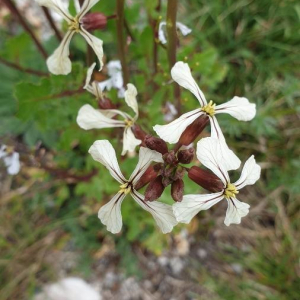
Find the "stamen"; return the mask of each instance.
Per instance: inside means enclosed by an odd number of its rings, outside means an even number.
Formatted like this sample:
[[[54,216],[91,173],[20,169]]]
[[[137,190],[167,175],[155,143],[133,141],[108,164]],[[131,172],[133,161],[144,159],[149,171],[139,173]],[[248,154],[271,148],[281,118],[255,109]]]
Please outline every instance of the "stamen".
[[[239,193],[239,192],[235,186],[236,185],[234,185],[230,183],[228,183],[226,188],[224,194],[227,199],[231,198],[235,198],[237,196],[235,195]]]
[[[129,194],[131,190],[131,186],[129,182],[125,182],[127,183],[122,184],[120,187],[119,193],[124,193],[125,195]]]
[[[72,31],[76,31],[74,32],[78,33],[80,32],[80,25],[79,21],[77,17],[76,17],[72,19],[69,25],[69,29]]]
[[[201,108],[202,112],[203,111],[210,116],[213,116],[215,113],[215,109],[216,103],[215,105],[211,99],[210,102],[206,105]]]
[[[134,123],[135,122],[129,119],[126,119],[124,120],[125,122],[126,127],[132,127]]]

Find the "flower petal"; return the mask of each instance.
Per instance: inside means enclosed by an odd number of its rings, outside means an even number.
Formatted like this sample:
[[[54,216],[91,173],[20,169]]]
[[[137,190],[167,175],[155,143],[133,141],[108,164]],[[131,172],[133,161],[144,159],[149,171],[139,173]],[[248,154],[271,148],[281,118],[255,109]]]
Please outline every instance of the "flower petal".
[[[86,31],[83,27],[81,27],[80,34],[84,37],[87,42],[93,49],[95,53],[98,58],[100,65],[99,71],[102,69],[103,65],[103,43],[100,39]]]
[[[54,10],[62,17],[68,22],[72,20],[73,18],[69,13],[67,8],[66,8],[61,0],[35,0],[40,6],[44,6],[50,8]]]
[[[238,190],[242,189],[244,186],[248,185],[252,185],[260,178],[261,168],[256,162],[253,154],[246,162],[244,166],[240,177],[237,182],[234,183],[234,184]]]
[[[190,69],[187,63],[180,61],[175,64],[171,70],[171,75],[174,81],[176,82],[183,87],[187,89],[191,92],[193,93],[200,103],[201,107],[205,106],[207,103],[206,99],[203,93],[200,89],[199,87],[192,76]]]
[[[207,210],[208,209],[220,201],[224,198],[223,191],[221,191],[221,192],[203,195],[184,195],[183,198],[182,202],[178,202],[173,205],[173,211],[176,218],[178,222],[188,224],[196,214],[203,210]]]
[[[166,22],[165,21],[161,21],[163,22],[160,22],[158,30],[158,37],[159,41],[163,44],[166,44],[167,42],[165,34],[163,27],[164,26],[166,26]]]
[[[123,147],[122,154],[120,155],[124,155],[128,152],[126,151],[132,152],[135,150],[136,146],[140,145],[142,141],[138,139],[136,139],[130,127],[126,127],[124,131],[123,138]]]
[[[75,32],[73,31],[68,31],[64,37],[60,45],[59,46],[50,57],[49,56],[46,62],[50,72],[56,75],[66,75],[70,73],[72,68],[70,59],[69,58],[69,45],[72,37]]]
[[[7,156],[3,158],[5,165],[6,165],[8,174],[12,175],[16,175],[18,172],[19,174],[20,168],[19,153],[15,152],[11,153],[13,154]]]
[[[104,225],[106,225],[108,231],[109,231],[114,234],[120,232],[122,227],[121,205],[125,197],[125,193],[117,193],[108,203],[101,207],[98,213],[98,217]]]
[[[234,152],[228,147],[220,127],[218,122],[216,118],[213,116],[214,117],[210,117],[211,133],[211,137],[218,139],[220,143],[221,151],[223,158],[223,165],[225,166],[226,170],[235,170],[239,168],[241,163],[240,159],[236,156]]]
[[[150,165],[152,161],[156,162],[163,163],[162,155],[156,151],[143,147],[141,147],[139,153],[139,160],[137,165],[135,169],[130,177],[129,181],[132,182],[133,186],[134,186],[147,169],[149,165]]]
[[[226,199],[228,203],[227,211],[226,212],[226,216],[224,222],[225,225],[228,226],[231,224],[240,224],[241,222],[241,218],[247,215],[249,212],[250,205],[239,201],[238,199],[234,198],[229,198],[231,199]]]
[[[197,150],[196,154],[199,161],[221,179],[224,184],[225,187],[229,181],[230,182],[229,176],[227,171],[224,165],[224,160],[223,158],[219,141],[217,139],[210,137],[206,137],[208,138],[202,138],[197,144]]]
[[[76,120],[78,125],[82,128],[86,130],[93,129],[109,128],[120,127],[125,127],[125,123],[122,121],[115,120],[108,117],[103,114],[102,114],[101,110],[97,110],[92,107],[91,105],[87,104],[85,104],[85,105],[81,107],[78,113],[77,118]]]
[[[176,22],[176,25],[177,27],[180,31],[183,36],[185,36],[189,34],[190,32],[191,34],[192,29],[188,28],[187,26],[180,22]]]
[[[108,140],[98,140],[94,142],[94,143],[90,148],[88,152],[92,155],[93,159],[99,162],[105,166],[109,171],[112,176],[113,177],[120,183],[125,183],[126,181],[119,167],[115,151],[111,144]]]
[[[133,84],[129,83],[128,85],[127,83],[127,89],[125,92],[125,100],[128,106],[132,108],[135,113],[135,119],[137,119],[138,115],[138,105],[136,97],[137,95],[137,90],[135,86]]]
[[[174,226],[178,223],[176,220],[172,210],[172,206],[167,204],[156,201],[151,202],[147,201],[148,202],[144,201],[144,196],[139,193],[135,190],[134,189],[132,193],[131,194],[135,201],[145,210],[151,213],[156,223],[164,234],[171,232]]]
[[[223,104],[216,106],[215,113],[215,114],[226,113],[230,114],[230,115],[238,120],[243,121],[248,121],[254,118],[254,117],[256,113],[256,106],[254,103],[250,103],[248,99],[244,97],[239,97],[235,96],[233,99]]]
[[[200,109],[197,109],[190,112],[186,113],[182,115],[177,119],[166,125],[155,125],[153,128],[159,137],[161,138],[165,141],[171,144],[174,144],[178,142],[182,134],[187,127],[192,123],[202,114],[203,114]]]
[[[90,86],[90,82],[91,82],[93,72],[96,65],[96,63],[94,63],[88,68],[87,73],[85,84],[83,88],[86,89],[87,89],[88,86]]]
[[[98,1],[99,3],[99,0],[85,0],[77,16],[79,21]]]

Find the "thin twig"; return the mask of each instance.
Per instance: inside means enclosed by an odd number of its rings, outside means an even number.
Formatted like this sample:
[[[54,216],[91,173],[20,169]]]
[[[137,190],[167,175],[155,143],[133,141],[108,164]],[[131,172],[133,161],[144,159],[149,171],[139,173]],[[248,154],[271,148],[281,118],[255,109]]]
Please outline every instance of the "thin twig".
[[[125,1],[123,0],[117,0],[117,36],[118,50],[121,63],[124,83],[125,86],[129,81],[129,76],[128,69],[126,61],[125,44],[124,34],[123,30],[124,22],[124,7]]]
[[[49,12],[48,8],[47,8],[43,6],[42,8],[45,15],[50,25],[55,33],[56,37],[57,37],[58,41],[62,41],[62,36],[60,32],[56,26],[56,25],[50,13]]]
[[[10,62],[0,57],[0,63],[4,64],[5,65],[13,68],[22,72],[23,72],[34,75],[39,76],[49,76],[49,74],[47,73],[42,72],[35,70],[27,68],[25,68],[15,63]]]
[[[177,35],[176,23],[177,7],[178,1],[176,0],[168,0],[167,9],[167,18],[166,22],[167,36],[167,50],[169,65],[170,71],[176,62]],[[178,84],[174,83],[174,97],[176,101],[176,107],[179,115],[181,113],[180,92],[180,90]]]
[[[30,35],[37,47],[40,52],[45,59],[49,56],[48,55],[46,51],[33,32],[30,27],[24,19],[23,17],[15,5],[11,0],[4,0],[5,5],[6,5],[13,15],[18,19],[20,23],[28,34]]]

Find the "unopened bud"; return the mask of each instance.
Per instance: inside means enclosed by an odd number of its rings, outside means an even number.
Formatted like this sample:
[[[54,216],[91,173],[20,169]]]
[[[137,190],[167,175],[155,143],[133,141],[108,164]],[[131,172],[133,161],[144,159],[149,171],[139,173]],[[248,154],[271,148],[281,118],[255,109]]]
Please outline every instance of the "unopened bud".
[[[196,183],[207,190],[213,192],[219,192],[223,190],[224,189],[224,185],[222,181],[214,174],[208,170],[204,170],[198,167],[194,166],[189,169],[188,173],[188,177]]]
[[[183,198],[184,187],[184,183],[182,179],[178,179],[172,183],[171,188],[171,195],[174,201],[179,202],[181,202]]]
[[[153,201],[159,198],[163,192],[165,187],[164,186],[162,183],[162,175],[158,176],[153,180],[151,181],[146,189],[145,194],[145,201]]]
[[[155,170],[153,166],[149,166],[145,172],[140,178],[136,184],[135,187],[136,190],[138,190],[145,186],[146,185],[151,181],[155,179],[157,175],[158,170]]]
[[[135,124],[132,128],[132,130],[136,138],[142,141],[142,145],[144,146],[145,145],[144,141],[146,136],[148,135],[146,133],[139,125]]]
[[[176,170],[172,178],[175,181],[182,178],[186,172],[186,169],[184,167],[180,166],[179,165],[176,169]]]
[[[166,142],[163,140],[159,138],[154,137],[150,135],[147,135],[145,138],[145,144],[149,149],[154,150],[162,154],[163,155],[168,152],[168,148]]]
[[[167,153],[163,155],[163,158],[166,163],[166,164],[171,165],[177,165],[178,163],[177,157],[176,156],[174,150],[172,150]]]
[[[192,143],[203,130],[205,128],[209,121],[209,117],[206,115],[202,115],[196,119],[193,123],[188,126],[182,134],[179,140],[179,143],[186,146]]]
[[[88,31],[92,31],[98,29],[104,29],[106,26],[107,22],[107,18],[104,14],[97,12],[93,12],[95,13],[89,13],[84,16],[81,20],[82,26]]]
[[[107,97],[103,97],[100,99],[98,99],[98,105],[100,109],[113,109],[117,108],[115,104],[108,98]]]
[[[179,151],[177,155],[177,157],[180,163],[187,164],[188,164],[193,160],[194,156],[194,152],[195,152],[193,148],[187,148],[189,149],[181,150]]]

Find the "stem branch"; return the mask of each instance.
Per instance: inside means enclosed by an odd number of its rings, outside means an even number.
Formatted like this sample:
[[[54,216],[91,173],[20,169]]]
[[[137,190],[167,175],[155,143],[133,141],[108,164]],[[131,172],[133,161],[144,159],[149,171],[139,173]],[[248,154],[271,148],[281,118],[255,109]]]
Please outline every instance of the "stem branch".
[[[56,37],[57,37],[58,41],[62,41],[62,36],[60,32],[56,26],[56,25],[50,13],[49,12],[48,8],[47,8],[43,6],[42,8],[45,15],[51,27],[55,33]]]

